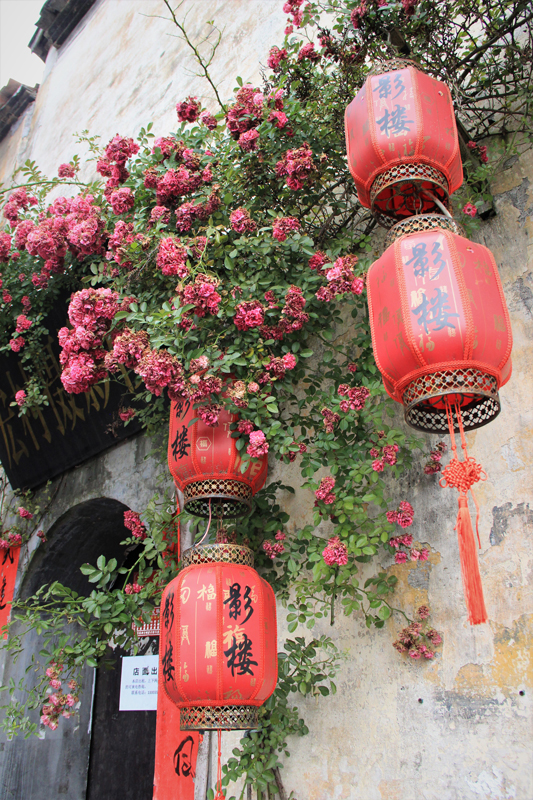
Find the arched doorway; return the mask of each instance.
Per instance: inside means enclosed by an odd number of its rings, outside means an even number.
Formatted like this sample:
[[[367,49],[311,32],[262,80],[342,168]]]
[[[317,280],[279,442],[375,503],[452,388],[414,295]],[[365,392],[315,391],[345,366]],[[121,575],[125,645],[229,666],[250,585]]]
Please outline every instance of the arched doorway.
[[[49,800],[51,796],[73,800],[116,800],[125,796],[130,800],[150,800],[152,795],[155,737],[155,712],[119,712],[120,662],[119,658],[114,669],[95,672],[87,667],[84,676],[84,687],[79,714],[69,720],[62,720],[56,732],[45,729],[43,740],[32,737],[25,740],[20,737],[0,743],[0,797],[21,800]],[[21,587],[20,596],[29,597],[42,585],[57,580],[81,594],[87,594],[94,588],[78,568],[86,562],[94,563],[100,554],[123,562],[124,550],[120,543],[129,533],[123,526],[123,514],[128,506],[108,498],[99,498],[76,505],[59,518],[47,533],[48,543],[37,551],[28,568]],[[33,632],[24,639],[25,650],[17,662],[6,664],[4,683],[11,678],[18,682],[42,646]]]

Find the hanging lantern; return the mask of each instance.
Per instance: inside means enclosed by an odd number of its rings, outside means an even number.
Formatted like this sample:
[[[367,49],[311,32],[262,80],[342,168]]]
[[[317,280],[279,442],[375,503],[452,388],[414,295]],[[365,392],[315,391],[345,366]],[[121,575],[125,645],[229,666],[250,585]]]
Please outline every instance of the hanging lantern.
[[[464,431],[481,427],[496,417],[500,410],[498,389],[510,379],[512,333],[503,291],[494,258],[488,249],[459,235],[459,228],[451,218],[427,215],[400,222],[389,233],[387,250],[370,268],[367,281],[370,322],[375,359],[388,394],[404,405],[406,422],[417,430],[439,433],[449,430],[452,441],[453,460],[443,472],[444,485],[456,486],[460,493],[457,526],[466,599],[471,624],[487,621],[471,523],[467,505],[467,495],[473,484],[485,477],[482,469],[467,453]],[[454,432],[460,434],[465,461],[458,461]]]
[[[197,417],[197,412],[190,400],[173,401],[171,407],[168,454],[168,464],[176,485],[184,495],[184,506],[189,513],[203,517],[216,516],[224,518],[242,516],[250,510],[252,497],[264,485],[267,475],[268,463],[267,454],[250,462],[246,470],[241,472],[242,461],[236,446],[237,440],[231,437],[230,425],[239,419],[238,414],[230,414],[224,407],[220,412],[217,425],[210,427]]]
[[[164,589],[161,604],[161,663],[162,685],[167,695],[180,709],[182,730],[250,729],[258,726],[258,707],[273,693],[277,680],[277,641],[275,597],[272,589],[253,568],[253,553],[247,547],[233,544],[208,544],[187,550],[183,557],[184,568]]]
[[[445,84],[427,75],[414,63],[403,59],[395,59],[374,66],[364,85],[345,111],[345,127],[348,163],[362,205],[372,210],[381,225],[389,227],[395,222],[414,214],[439,212],[441,205],[448,207],[448,197],[461,186],[463,177],[457,132],[451,95]]]

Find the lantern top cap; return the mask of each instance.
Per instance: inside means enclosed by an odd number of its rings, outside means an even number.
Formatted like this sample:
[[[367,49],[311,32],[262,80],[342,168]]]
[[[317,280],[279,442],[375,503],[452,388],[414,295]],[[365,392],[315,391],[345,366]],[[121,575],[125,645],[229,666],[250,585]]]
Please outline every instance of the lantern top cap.
[[[226,563],[237,564],[254,567],[254,554],[252,550],[245,546],[232,543],[212,543],[214,544],[199,545],[185,551],[183,555],[183,567],[213,563]]]
[[[405,235],[438,229],[450,231],[456,235],[465,236],[465,232],[461,225],[454,220],[453,218],[437,214],[421,214],[410,217],[395,224],[388,232],[384,243],[385,249],[389,247],[398,239]]]
[[[380,60],[375,62],[369,70],[368,77],[371,77],[383,74],[388,72],[397,71],[411,66],[421,72],[426,73],[426,70],[414,60],[403,58],[395,57],[393,58]]]

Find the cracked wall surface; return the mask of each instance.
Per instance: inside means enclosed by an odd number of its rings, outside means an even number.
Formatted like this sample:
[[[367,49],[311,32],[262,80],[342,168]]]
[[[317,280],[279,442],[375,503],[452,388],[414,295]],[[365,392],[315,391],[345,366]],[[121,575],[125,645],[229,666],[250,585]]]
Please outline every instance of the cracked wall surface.
[[[436,660],[420,663],[401,657],[391,646],[403,623],[392,617],[381,631],[367,629],[358,613],[346,620],[339,607],[334,628],[325,622],[314,630],[331,636],[347,657],[337,679],[338,693],[333,697],[297,702],[311,733],[289,743],[292,754],[283,771],[284,786],[299,800],[531,800],[533,796],[532,724],[533,518],[532,477],[533,429],[533,149],[509,159],[492,184],[497,216],[482,224],[474,237],[494,252],[510,312],[514,336],[513,377],[501,391],[502,413],[493,423],[467,435],[469,451],[484,466],[489,478],[475,489],[480,508],[480,568],[490,622],[474,628],[468,624],[463,596],[456,532],[457,497],[455,491],[438,487],[438,476],[425,476],[421,461],[393,487],[396,500],[408,499],[415,508],[413,539],[431,550],[428,563],[395,565],[389,557],[381,556],[382,568],[399,578],[394,603],[411,616],[421,603],[431,606],[431,623],[444,637]],[[131,135],[152,119],[156,136],[166,135],[176,127],[175,103],[190,94],[197,95],[214,111],[207,84],[191,73],[194,68],[182,42],[170,36],[167,24],[153,16],[161,9],[158,0],[98,0],[65,45],[49,54],[46,73],[37,100],[0,145],[0,179],[29,156],[51,175],[78,150],[70,134],[86,128],[101,135],[104,143],[116,133]],[[230,96],[237,73],[245,80],[259,79],[259,62],[265,63],[270,45],[281,42],[284,20],[280,2],[221,0],[205,5],[185,0],[192,32],[199,36],[208,17],[227,29],[213,69],[224,99]],[[101,496],[117,499],[139,512],[155,486],[156,460],[143,458],[150,446],[142,437],[121,444],[66,476],[48,524],[78,502]],[[296,465],[271,463],[270,479],[292,484],[297,493],[281,495],[282,506],[291,516],[288,533],[312,520],[313,494],[304,488]],[[224,734],[223,757],[229,757],[240,736]],[[287,632],[280,608],[280,644]],[[426,436],[427,451],[437,440]],[[21,570],[28,563],[29,551],[21,562]],[[325,523],[320,535],[330,533]]]

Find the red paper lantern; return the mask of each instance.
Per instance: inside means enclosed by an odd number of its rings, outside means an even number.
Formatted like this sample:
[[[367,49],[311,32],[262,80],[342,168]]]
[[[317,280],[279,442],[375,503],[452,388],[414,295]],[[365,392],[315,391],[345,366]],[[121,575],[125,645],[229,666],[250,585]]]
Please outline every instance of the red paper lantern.
[[[251,461],[245,471],[241,473],[242,460],[236,446],[236,440],[231,437],[230,425],[238,421],[239,417],[222,408],[217,425],[212,428],[199,419],[191,425],[191,421],[198,417],[191,401],[181,400],[172,402],[171,408],[168,453],[168,463],[175,482],[184,495],[184,502],[187,512],[207,518],[211,513],[219,517],[237,517],[249,512],[252,496],[264,485],[267,476],[268,460],[266,455]]]
[[[392,398],[404,404],[406,422],[419,430],[440,433],[450,430],[453,459],[444,470],[441,484],[456,487],[460,493],[457,525],[464,587],[470,622],[476,624],[487,620],[477,560],[475,543],[467,502],[467,493],[484,475],[480,465],[468,456],[464,430],[479,428],[489,422],[500,412],[498,389],[510,379],[511,371],[512,331],[503,291],[494,258],[488,249],[461,236],[454,220],[434,215],[414,217],[396,225],[388,235],[390,246],[370,268],[367,281],[370,323],[375,358],[387,391]],[[459,432],[465,459],[461,462],[458,458],[454,432]]]
[[[500,411],[498,389],[510,379],[512,336],[508,312],[497,268],[491,252],[483,245],[471,242],[457,233],[459,229],[453,220],[438,215],[416,216],[399,224],[389,234],[390,246],[370,268],[367,279],[370,320],[374,353],[386,390],[393,399],[404,404],[406,423],[420,430],[439,433],[448,430],[444,399],[446,395],[460,403],[464,429],[475,429],[490,422]]]
[[[354,179],[361,204],[367,208],[371,208],[380,223],[388,227],[397,221],[417,213],[440,212],[434,197],[447,207],[448,196],[461,186],[463,177],[457,132],[451,95],[445,84],[428,76],[411,62],[399,58],[374,67],[364,85],[346,110],[345,129],[349,169]]]
[[[183,560],[185,567],[164,589],[161,604],[161,658],[162,684],[167,695],[181,710],[181,730],[244,729],[258,727],[258,707],[273,693],[277,680],[277,638],[275,597],[272,589],[253,568],[253,552],[246,547],[232,544],[210,544],[193,548],[185,552]]]

